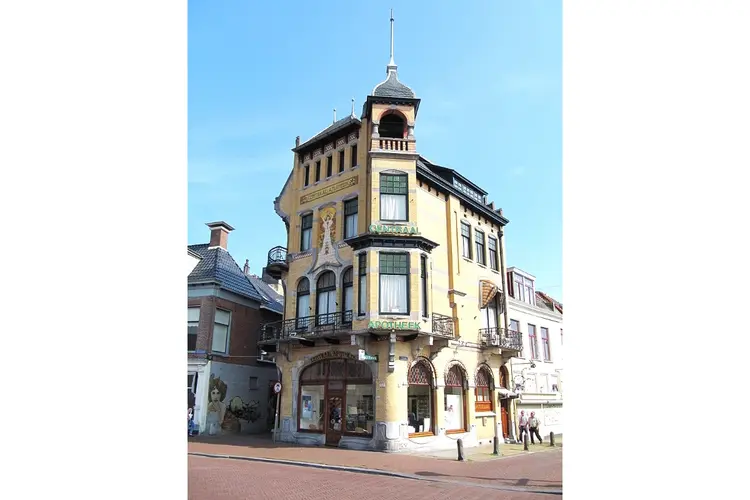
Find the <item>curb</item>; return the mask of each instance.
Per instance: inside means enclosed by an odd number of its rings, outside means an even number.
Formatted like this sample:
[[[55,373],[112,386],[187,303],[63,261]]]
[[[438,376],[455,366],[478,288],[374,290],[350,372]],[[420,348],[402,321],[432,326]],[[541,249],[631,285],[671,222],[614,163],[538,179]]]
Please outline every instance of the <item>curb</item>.
[[[241,456],[195,452],[188,452],[188,456],[195,456],[207,458],[236,460],[240,460],[290,466],[297,466],[354,473],[360,473],[413,480],[435,482],[446,484],[453,484],[505,491],[559,495],[562,495],[562,488],[536,489],[529,487],[499,486],[481,483],[448,480],[384,470],[335,465],[289,460],[274,459],[258,457]]]

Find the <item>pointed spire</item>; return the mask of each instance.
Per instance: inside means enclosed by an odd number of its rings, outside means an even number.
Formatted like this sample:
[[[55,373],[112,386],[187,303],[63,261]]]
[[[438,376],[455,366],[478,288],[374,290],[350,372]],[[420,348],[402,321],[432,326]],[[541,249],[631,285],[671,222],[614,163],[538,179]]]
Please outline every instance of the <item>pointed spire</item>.
[[[387,66],[387,73],[390,73],[392,71],[397,71],[397,66],[394,59],[394,24],[393,9],[391,9],[390,22],[390,58],[389,62]]]
[[[249,275],[249,259],[246,259],[243,269],[243,273],[246,275]]]
[[[333,122],[334,124],[337,120],[336,119],[336,108],[333,108]]]
[[[352,107],[351,105],[351,116],[352,118],[356,118],[355,113],[355,100],[353,97],[351,100]]]

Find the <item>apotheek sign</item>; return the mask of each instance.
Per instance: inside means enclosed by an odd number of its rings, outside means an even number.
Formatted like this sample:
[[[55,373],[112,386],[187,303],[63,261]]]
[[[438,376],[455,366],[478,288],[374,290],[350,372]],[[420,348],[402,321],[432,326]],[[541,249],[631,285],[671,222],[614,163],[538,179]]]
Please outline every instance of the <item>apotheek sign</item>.
[[[405,321],[370,321],[368,327],[372,329],[414,330],[420,330],[421,326],[419,322]]]
[[[369,232],[376,234],[395,234],[414,235],[418,235],[419,233],[418,227],[414,226],[381,225],[375,224],[369,225]]]

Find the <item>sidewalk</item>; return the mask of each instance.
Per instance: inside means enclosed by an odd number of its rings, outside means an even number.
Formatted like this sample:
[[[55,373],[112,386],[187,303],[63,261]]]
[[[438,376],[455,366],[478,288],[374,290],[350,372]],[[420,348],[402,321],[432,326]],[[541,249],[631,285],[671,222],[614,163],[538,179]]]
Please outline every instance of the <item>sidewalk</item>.
[[[466,462],[458,462],[456,452],[438,452],[427,455],[411,453],[387,453],[347,450],[335,448],[300,446],[287,443],[272,443],[270,437],[237,435],[233,436],[189,438],[188,453],[296,462],[381,471],[403,476],[417,476],[423,479],[434,478],[440,480],[509,486],[534,487],[545,489],[562,489],[562,453],[561,446],[538,445],[530,446],[530,452],[523,452],[523,445],[509,445],[504,443],[501,447],[502,457],[492,457],[492,447],[485,446],[465,449]]]

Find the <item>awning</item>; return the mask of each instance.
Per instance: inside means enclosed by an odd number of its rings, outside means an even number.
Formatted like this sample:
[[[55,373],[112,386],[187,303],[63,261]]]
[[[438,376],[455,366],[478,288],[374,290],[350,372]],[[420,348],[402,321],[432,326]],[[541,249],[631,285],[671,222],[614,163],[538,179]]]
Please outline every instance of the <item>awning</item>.
[[[486,280],[480,280],[481,300],[480,308],[485,308],[490,301],[494,298],[498,291],[498,287],[490,281]]]

